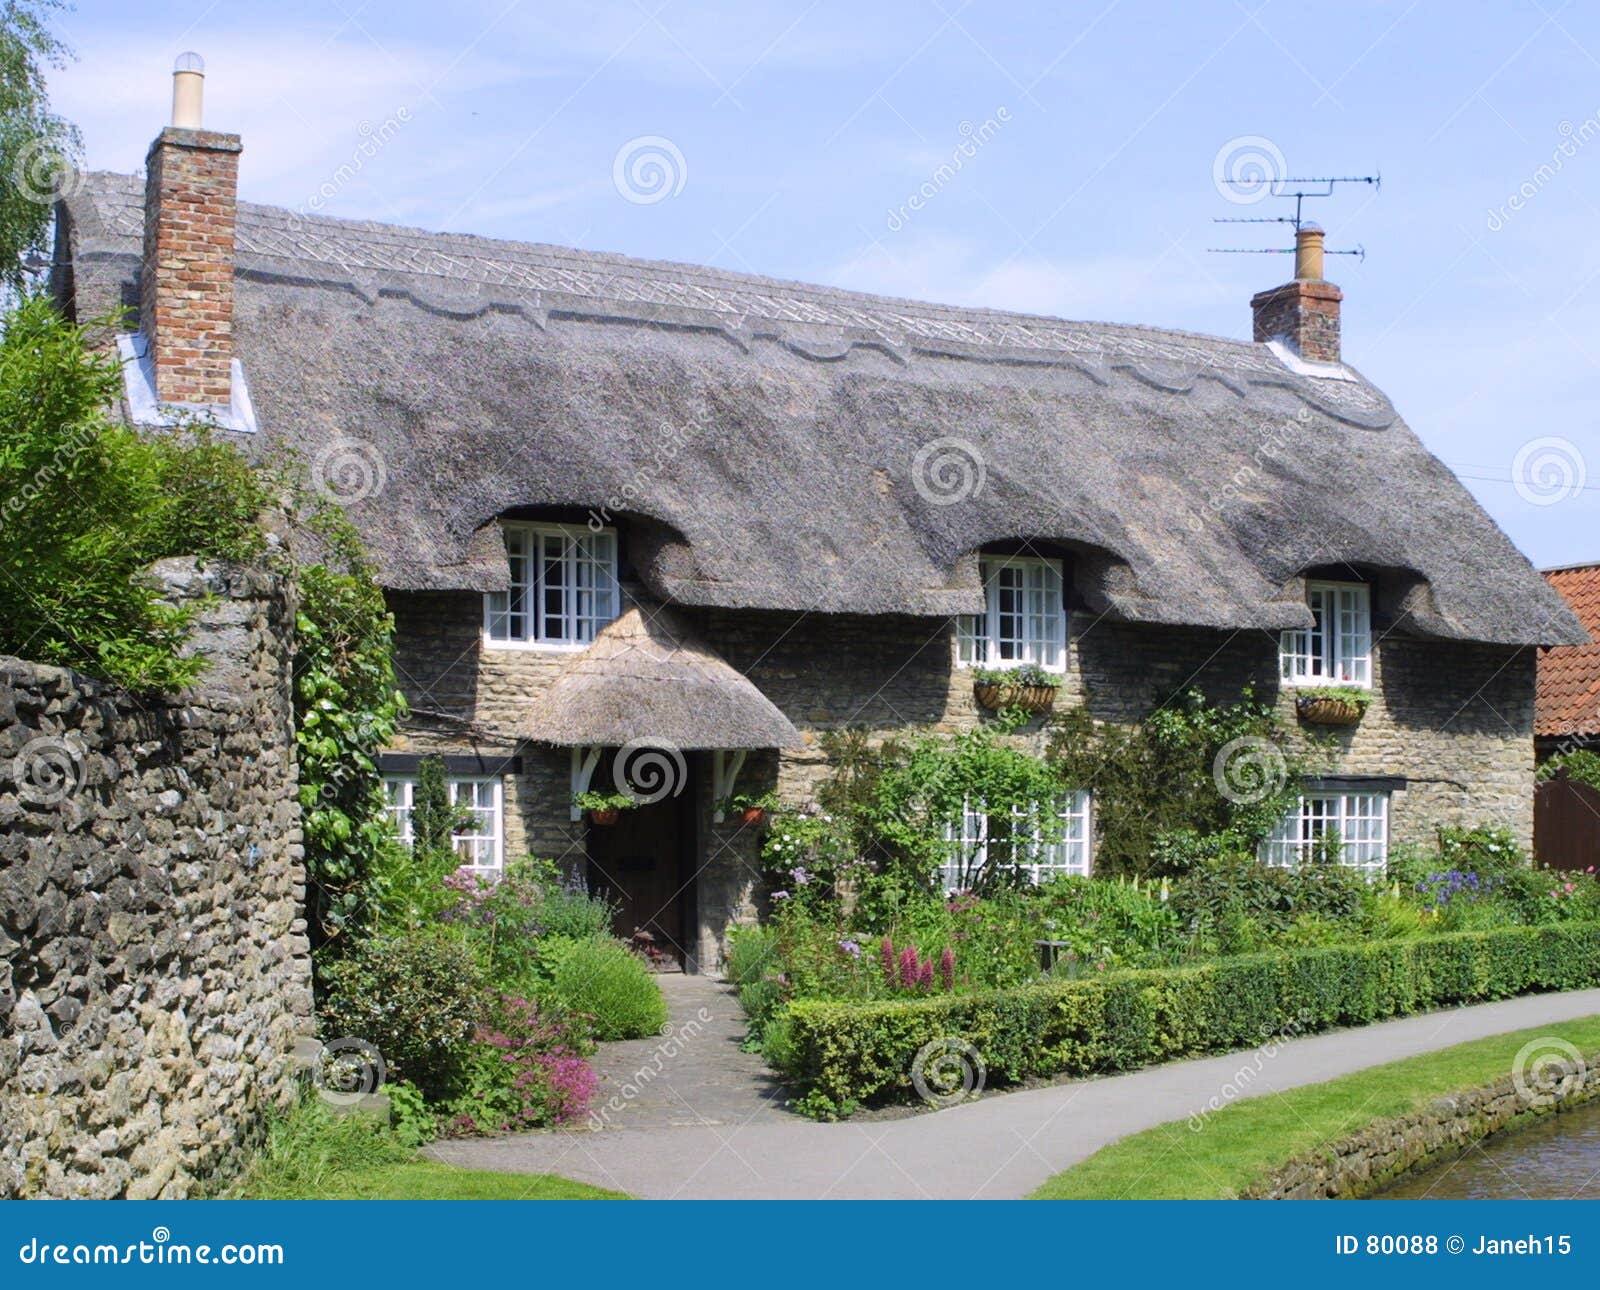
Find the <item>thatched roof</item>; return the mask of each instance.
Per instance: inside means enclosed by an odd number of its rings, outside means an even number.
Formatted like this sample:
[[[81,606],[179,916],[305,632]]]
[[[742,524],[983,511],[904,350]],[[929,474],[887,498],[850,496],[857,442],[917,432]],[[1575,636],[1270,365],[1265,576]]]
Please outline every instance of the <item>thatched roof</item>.
[[[1578,623],[1447,469],[1425,450],[1381,393],[1354,373],[1335,380],[1294,371],[1265,345],[1188,334],[921,304],[619,256],[350,222],[240,205],[235,332],[265,443],[289,442],[306,458],[381,462],[383,489],[347,507],[372,546],[384,583],[396,589],[495,589],[508,578],[494,517],[515,506],[602,508],[630,517],[634,564],[651,592],[669,603],[814,611],[941,615],[979,607],[973,551],[1002,539],[1049,539],[1077,553],[1073,581],[1091,611],[1133,621],[1272,630],[1310,621],[1295,577],[1311,566],[1347,563],[1407,587],[1404,627],[1441,636],[1515,644],[1582,641]],[[67,204],[66,247],[80,315],[134,300],[142,217],[138,179],[93,174]]]
[[[598,633],[592,645],[574,655],[532,702],[519,733],[527,738],[560,746],[625,746],[639,742],[681,750],[781,748],[802,742],[794,726],[748,679],[688,633],[661,606],[633,606]]]

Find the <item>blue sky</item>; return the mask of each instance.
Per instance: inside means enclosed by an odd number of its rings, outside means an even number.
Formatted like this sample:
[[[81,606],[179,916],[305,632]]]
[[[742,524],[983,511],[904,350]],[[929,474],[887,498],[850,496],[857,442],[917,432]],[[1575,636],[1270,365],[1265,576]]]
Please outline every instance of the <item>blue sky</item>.
[[[1344,287],[1344,356],[1375,380],[1537,565],[1600,558],[1600,450],[1595,397],[1600,338],[1600,6],[1528,0],[1479,7],[1457,3],[1117,3],[1006,4],[631,0],[570,5],[518,0],[137,3],[83,0],[57,24],[79,59],[51,79],[57,107],[82,125],[91,166],[132,171],[167,114],[173,55],[192,48],[207,58],[207,124],[244,135],[243,196],[293,208],[686,261],[950,302],[1247,336],[1250,294],[1288,276],[1288,256],[1207,254],[1207,247],[1288,245],[1279,225],[1214,226],[1213,217],[1288,213],[1283,203],[1231,204],[1213,181],[1217,159],[1255,150],[1296,175],[1383,173],[1382,191],[1351,187],[1310,207],[1335,248],[1365,247],[1367,259],[1333,258],[1328,275]],[[982,140],[920,209],[897,213],[968,138]],[[641,152],[665,160],[665,196],[647,163],[630,178],[629,160]],[[334,178],[366,140],[380,139],[354,176]]]

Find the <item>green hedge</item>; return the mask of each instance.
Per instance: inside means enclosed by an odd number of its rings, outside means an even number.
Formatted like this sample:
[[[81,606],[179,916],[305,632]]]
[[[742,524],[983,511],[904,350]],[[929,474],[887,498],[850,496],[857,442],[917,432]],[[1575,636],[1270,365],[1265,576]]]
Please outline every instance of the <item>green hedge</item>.
[[[1443,1006],[1600,984],[1600,923],[1569,923],[1223,958],[1194,968],[1137,971],[974,994],[879,1002],[798,1001],[789,1005],[785,1072],[804,1094],[800,1106],[817,1115],[847,1114],[863,1101],[912,1098],[911,1067],[920,1048],[935,1040],[954,1038],[970,1043],[982,1057],[990,1086],[1038,1076],[1079,1075],[1128,1069],[1183,1057],[1253,1047],[1270,1038],[1374,1021]]]

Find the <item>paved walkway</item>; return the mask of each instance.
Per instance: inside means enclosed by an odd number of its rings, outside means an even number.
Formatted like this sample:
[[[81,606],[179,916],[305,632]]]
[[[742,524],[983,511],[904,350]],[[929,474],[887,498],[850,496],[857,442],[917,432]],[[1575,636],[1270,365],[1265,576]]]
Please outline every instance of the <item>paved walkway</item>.
[[[1537,996],[1419,1016],[1281,1043],[1271,1055],[1244,1053],[1175,1063],[1134,1073],[1009,1093],[905,1119],[814,1124],[781,1110],[756,1058],[737,1052],[738,1011],[732,992],[701,978],[665,981],[677,1031],[673,1038],[604,1046],[600,1063],[607,1082],[594,1105],[608,1127],[598,1132],[545,1132],[501,1139],[438,1143],[429,1153],[448,1163],[505,1171],[551,1173],[651,1198],[1016,1198],[1116,1139],[1163,1122],[1198,1114],[1228,1084],[1247,1071],[1244,1097],[1260,1096],[1473,1039],[1600,1013],[1600,990]],[[630,1101],[638,1105],[606,1115],[606,1107],[629,1083],[628,1063],[639,1060],[661,1068]],[[691,1037],[687,1028],[703,1007],[712,1015]]]

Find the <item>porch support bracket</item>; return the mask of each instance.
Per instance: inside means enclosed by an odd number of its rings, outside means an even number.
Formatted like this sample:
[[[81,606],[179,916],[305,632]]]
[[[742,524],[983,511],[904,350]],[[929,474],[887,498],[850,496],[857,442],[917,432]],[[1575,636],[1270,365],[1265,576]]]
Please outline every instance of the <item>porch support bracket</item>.
[[[747,749],[733,750],[717,750],[712,753],[714,822],[721,823],[726,815],[720,804],[729,797],[746,760]]]
[[[602,750],[599,746],[576,746],[571,749],[571,786],[573,798],[588,791]],[[570,809],[570,817],[572,821],[580,821],[584,812],[574,803]]]

